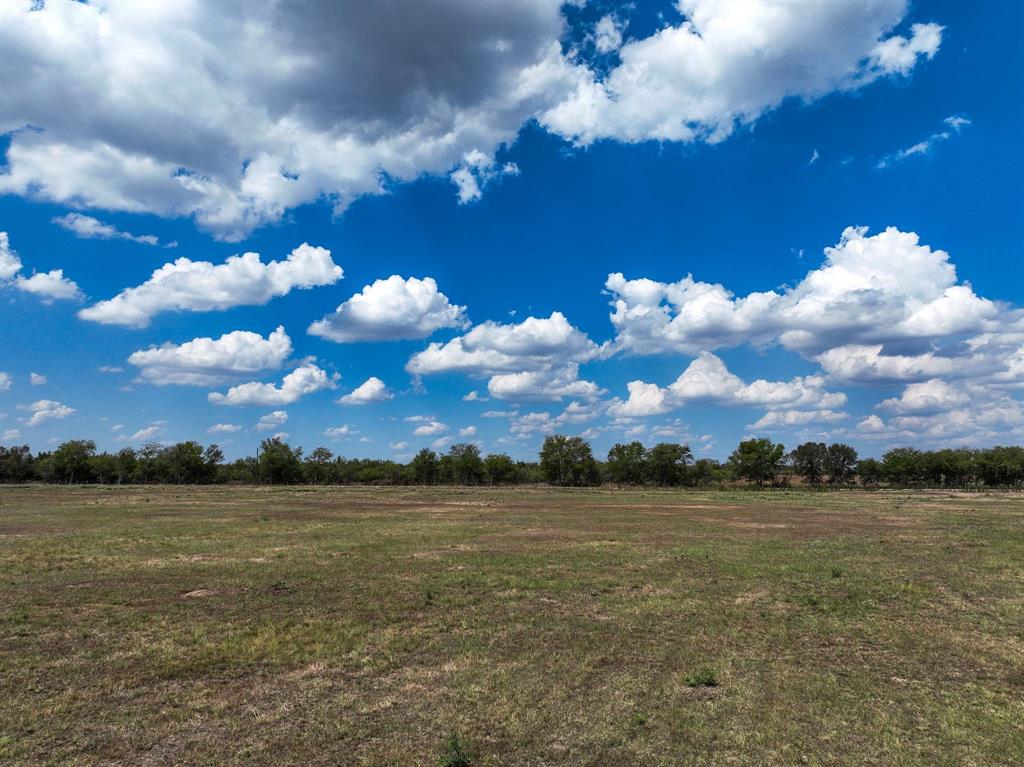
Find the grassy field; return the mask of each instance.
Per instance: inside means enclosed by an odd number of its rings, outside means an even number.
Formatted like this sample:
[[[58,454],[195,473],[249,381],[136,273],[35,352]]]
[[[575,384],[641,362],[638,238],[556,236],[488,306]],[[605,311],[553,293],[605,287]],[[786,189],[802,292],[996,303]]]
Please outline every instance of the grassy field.
[[[1020,494],[597,491],[503,490],[188,488],[0,488],[0,764],[437,765],[453,732],[474,765],[862,765],[1007,765],[1024,763],[1024,498]]]

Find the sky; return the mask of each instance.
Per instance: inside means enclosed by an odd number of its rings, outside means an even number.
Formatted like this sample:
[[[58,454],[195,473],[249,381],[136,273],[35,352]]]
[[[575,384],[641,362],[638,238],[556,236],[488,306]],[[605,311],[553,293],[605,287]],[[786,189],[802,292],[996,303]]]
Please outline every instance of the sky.
[[[0,442],[47,450],[69,438],[93,439],[101,450],[190,439],[220,444],[230,459],[252,454],[261,439],[279,434],[295,446],[326,446],[338,455],[407,459],[421,448],[464,442],[530,460],[548,433],[583,435],[601,458],[616,441],[688,442],[697,457],[725,458],[741,439],[842,441],[873,457],[892,447],[1024,444],[1024,204],[1020,29],[1024,13],[1019,3],[874,2],[480,3],[470,0],[340,4],[327,2],[133,3],[10,0],[0,10]]]

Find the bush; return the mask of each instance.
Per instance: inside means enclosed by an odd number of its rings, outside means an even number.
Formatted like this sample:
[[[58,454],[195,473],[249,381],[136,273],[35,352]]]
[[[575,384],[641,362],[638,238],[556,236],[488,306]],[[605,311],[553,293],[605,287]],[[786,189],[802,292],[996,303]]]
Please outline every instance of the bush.
[[[705,667],[684,677],[685,684],[690,687],[716,687],[718,683],[716,672],[712,669]]]
[[[472,763],[471,757],[465,745],[461,740],[456,732],[452,731],[444,742],[438,763],[440,767],[470,767]]]

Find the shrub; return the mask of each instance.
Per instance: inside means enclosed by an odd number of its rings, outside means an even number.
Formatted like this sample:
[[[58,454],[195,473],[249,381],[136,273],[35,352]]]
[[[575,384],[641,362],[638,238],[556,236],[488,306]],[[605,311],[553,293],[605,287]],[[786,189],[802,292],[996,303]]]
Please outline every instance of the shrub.
[[[705,667],[684,677],[685,684],[690,687],[713,687],[718,685],[716,672],[712,669]]]
[[[438,763],[440,767],[470,767],[472,763],[471,758],[464,743],[461,740],[456,732],[452,731],[443,744],[440,758]]]

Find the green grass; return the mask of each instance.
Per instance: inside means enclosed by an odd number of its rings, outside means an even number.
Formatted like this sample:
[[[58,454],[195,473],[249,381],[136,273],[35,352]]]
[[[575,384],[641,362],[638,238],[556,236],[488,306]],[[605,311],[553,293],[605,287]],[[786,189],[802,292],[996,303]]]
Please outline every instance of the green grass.
[[[1024,496],[1011,494],[731,492],[261,488],[0,488],[0,764],[434,765],[439,763],[485,765],[792,765],[1007,765],[1024,763]]]

